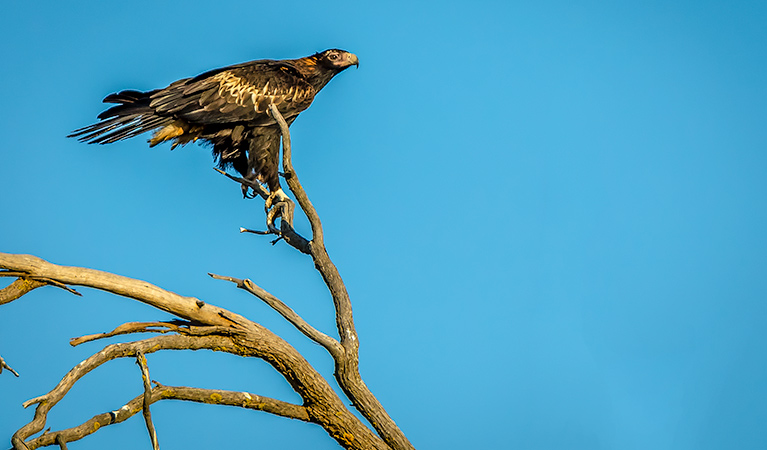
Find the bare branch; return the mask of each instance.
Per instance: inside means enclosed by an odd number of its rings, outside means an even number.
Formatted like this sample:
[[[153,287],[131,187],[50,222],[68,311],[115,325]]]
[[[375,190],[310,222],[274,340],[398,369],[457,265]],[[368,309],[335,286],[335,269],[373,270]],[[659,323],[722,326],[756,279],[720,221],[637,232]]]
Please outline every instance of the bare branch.
[[[123,324],[119,326],[112,331],[107,333],[94,334],[70,339],[70,345],[75,346],[92,341],[111,337],[119,335],[148,332],[158,333],[179,332],[179,324],[192,324],[189,322],[179,321],[173,322],[132,322]]]
[[[269,196],[269,192],[261,186],[258,182],[254,182],[240,177],[234,176],[218,168],[213,169],[234,181],[241,183],[241,185],[246,186],[252,189],[255,193],[257,195],[261,196],[265,201]]]
[[[310,325],[292,309],[272,294],[257,285],[248,279],[241,279],[209,273],[209,276],[215,279],[229,281],[235,283],[238,288],[245,290],[256,296],[280,314],[306,336],[313,341],[323,346],[332,355],[334,359],[342,358],[344,350],[337,340],[321,332]]]
[[[92,269],[55,265],[35,256],[0,253],[0,268],[27,273],[32,277],[46,278],[62,284],[91,287],[134,299],[177,316],[200,324],[248,328],[256,325],[240,315],[200,301],[193,297],[186,297],[160,288],[147,282]]]
[[[143,400],[142,405],[143,413],[150,438],[154,450],[159,450],[159,445],[155,428],[152,421],[150,408],[151,400],[151,391],[152,391],[147,363],[145,355],[139,351],[136,356],[137,362],[141,369],[142,377],[144,388]]]
[[[79,292],[65,285],[54,280],[43,277],[35,277],[23,272],[11,271],[0,271],[0,277],[7,277],[11,276],[20,277],[10,285],[0,290],[0,305],[10,302],[19,298],[32,290],[45,285],[51,285],[65,290],[77,296],[82,296]]]
[[[270,231],[267,231],[253,230],[242,227],[240,227],[240,232],[243,233],[248,233],[260,235],[267,235],[274,234]]]
[[[309,422],[310,418],[306,407],[246,392],[237,392],[222,390],[167,386],[156,384],[150,391],[149,404],[164,400],[178,400],[217,405],[222,405],[238,407],[265,412],[284,417]],[[57,444],[61,446],[60,442],[71,442],[81,439],[106,426],[123,422],[143,410],[144,394],[136,397],[117,410],[97,415],[79,426],[46,434],[26,442],[26,446],[31,450],[38,448]]]
[[[19,377],[19,374],[5,362],[1,355],[0,358],[0,373],[2,373],[3,369],[7,369],[9,371],[17,377]]]
[[[284,177],[300,206],[309,220],[312,231],[312,243],[318,243],[322,245],[324,239],[321,223],[318,215],[305,192],[301,186],[292,164],[291,141],[289,127],[284,118],[279,111],[276,105],[270,104],[269,109],[272,116],[277,122],[280,128],[282,136],[283,160],[283,169]]]

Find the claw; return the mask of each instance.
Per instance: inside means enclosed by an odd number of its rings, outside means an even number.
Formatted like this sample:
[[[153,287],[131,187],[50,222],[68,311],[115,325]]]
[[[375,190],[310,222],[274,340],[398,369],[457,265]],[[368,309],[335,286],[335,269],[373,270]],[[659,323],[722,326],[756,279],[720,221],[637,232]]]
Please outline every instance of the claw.
[[[251,187],[246,185],[247,184],[241,184],[241,188],[243,196],[243,198],[248,199],[252,199],[256,197],[257,195],[254,189],[252,193],[250,193]]]
[[[269,211],[272,207],[274,205],[281,202],[290,201],[289,197],[283,192],[281,188],[279,188],[271,193],[268,197],[265,202],[265,211]]]
[[[266,220],[269,231],[275,234],[280,234],[279,229],[275,227],[274,222],[279,217],[288,224],[292,226],[294,204],[287,195],[283,192],[281,188],[278,189],[270,193],[265,202]]]

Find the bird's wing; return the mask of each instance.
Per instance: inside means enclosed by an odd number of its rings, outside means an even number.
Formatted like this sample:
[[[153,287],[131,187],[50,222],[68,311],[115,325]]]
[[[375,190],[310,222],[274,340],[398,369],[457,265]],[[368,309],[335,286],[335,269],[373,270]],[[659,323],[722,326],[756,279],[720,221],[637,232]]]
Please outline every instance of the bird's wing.
[[[229,67],[208,72],[194,78],[179,80],[168,87],[153,94],[150,106],[156,113],[166,116],[170,115],[184,120],[192,124],[218,124],[244,122],[256,125],[267,125],[275,122],[266,113],[270,103],[274,103],[286,118],[294,117],[300,112],[309,107],[316,93],[314,89],[289,62],[264,60]]]

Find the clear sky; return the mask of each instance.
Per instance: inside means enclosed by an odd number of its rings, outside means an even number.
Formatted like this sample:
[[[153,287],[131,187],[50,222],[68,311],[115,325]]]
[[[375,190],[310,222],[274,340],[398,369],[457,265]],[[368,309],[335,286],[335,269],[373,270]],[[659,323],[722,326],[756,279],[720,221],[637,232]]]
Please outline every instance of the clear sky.
[[[198,146],[149,148],[143,137],[106,146],[86,146],[63,136],[96,120],[103,96],[121,89],[153,89],[216,67],[262,58],[295,58],[336,46],[358,54],[361,65],[336,77],[293,125],[294,164],[324,223],[328,248],[351,292],[360,339],[362,377],[418,449],[767,449],[767,75],[767,5],[764,1],[520,2],[278,2],[193,0],[182,2],[5,2],[0,20],[0,135],[0,252],[33,254],[59,264],[92,267],[140,279],[241,313],[285,337],[330,378],[332,360],[253,297],[206,276],[207,271],[255,280],[325,332],[334,333],[331,303],[308,259],[282,244],[271,246],[268,238],[238,234],[238,227],[263,228],[262,202],[241,199],[238,185],[215,173],[209,150]],[[126,321],[167,319],[167,314],[126,299],[84,289],[82,298],[48,287],[0,308],[0,353],[23,377],[0,375],[0,443],[33,417],[20,403],[50,390],[71,367],[102,348],[106,341],[70,348],[68,338],[108,330]],[[162,448],[339,448],[318,426],[233,408],[167,402],[152,406]],[[148,355],[151,377],[164,384],[243,390],[291,401],[299,398],[266,363],[207,352]],[[66,428],[119,407],[142,391],[139,371],[132,359],[110,363],[82,379],[50,416],[48,426]],[[69,446],[74,449],[136,449],[150,446],[141,417],[136,417]]]

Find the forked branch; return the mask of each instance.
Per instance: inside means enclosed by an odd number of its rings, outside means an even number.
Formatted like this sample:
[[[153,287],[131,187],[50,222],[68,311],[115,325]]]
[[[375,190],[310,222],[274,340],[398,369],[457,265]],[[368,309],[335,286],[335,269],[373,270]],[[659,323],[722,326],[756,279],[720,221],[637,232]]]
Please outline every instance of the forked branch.
[[[146,425],[152,445],[153,450],[159,450],[159,444],[155,428],[152,421],[150,408],[152,393],[151,383],[149,373],[146,357],[143,353],[139,351],[136,356],[137,362],[141,369],[142,378],[144,390],[142,405],[142,410],[145,420]]]

